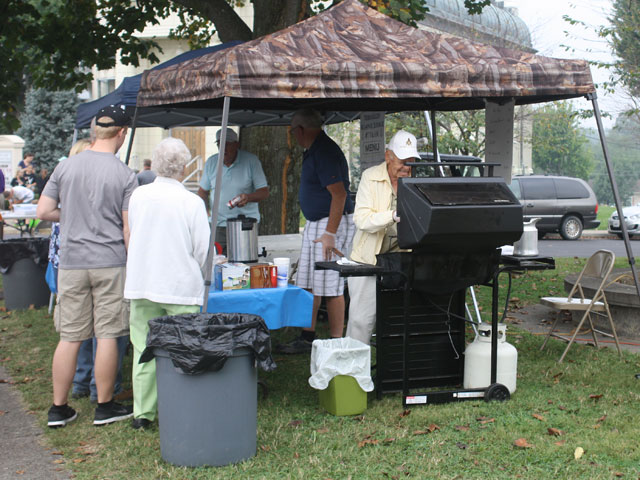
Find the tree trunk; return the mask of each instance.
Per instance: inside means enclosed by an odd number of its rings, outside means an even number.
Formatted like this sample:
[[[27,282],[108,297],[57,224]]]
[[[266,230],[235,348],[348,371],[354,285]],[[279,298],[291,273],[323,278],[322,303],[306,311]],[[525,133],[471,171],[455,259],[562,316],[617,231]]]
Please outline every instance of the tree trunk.
[[[269,186],[270,196],[259,204],[261,219],[259,234],[264,235],[272,235],[299,232],[300,207],[298,201],[298,192],[302,160],[302,150],[297,144],[293,136],[289,135],[287,127],[254,127],[243,129],[241,137],[241,148],[257,155],[261,161]]]

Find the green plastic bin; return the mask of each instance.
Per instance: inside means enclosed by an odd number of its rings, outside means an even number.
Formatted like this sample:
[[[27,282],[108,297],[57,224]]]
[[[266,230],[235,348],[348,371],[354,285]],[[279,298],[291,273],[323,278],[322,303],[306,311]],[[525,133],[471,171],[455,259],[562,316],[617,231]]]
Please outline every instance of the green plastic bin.
[[[327,388],[319,391],[319,402],[321,407],[333,415],[340,416],[357,415],[363,413],[367,407],[367,394],[360,386],[354,377],[345,375],[338,375],[331,379]]]

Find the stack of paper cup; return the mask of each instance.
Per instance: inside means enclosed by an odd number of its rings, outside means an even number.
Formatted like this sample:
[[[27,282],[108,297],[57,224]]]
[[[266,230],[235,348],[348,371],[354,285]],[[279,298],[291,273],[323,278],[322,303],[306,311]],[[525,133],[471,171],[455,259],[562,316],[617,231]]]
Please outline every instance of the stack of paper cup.
[[[286,257],[277,257],[273,259],[273,263],[277,268],[277,287],[287,287],[288,283],[288,279],[290,266],[290,258]]]

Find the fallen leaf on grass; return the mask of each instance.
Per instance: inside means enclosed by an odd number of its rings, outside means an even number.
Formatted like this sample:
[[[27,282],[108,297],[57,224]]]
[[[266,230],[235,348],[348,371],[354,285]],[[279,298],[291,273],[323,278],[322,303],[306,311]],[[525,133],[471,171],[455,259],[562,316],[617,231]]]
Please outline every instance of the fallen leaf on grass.
[[[45,368],[37,368],[33,371],[37,372],[41,372],[45,370]]]
[[[463,450],[468,448],[468,445],[464,443],[460,442],[457,442],[456,445],[458,448],[463,449]]]
[[[476,419],[479,423],[484,424],[491,423],[495,422],[495,418],[490,418],[482,416]]]
[[[566,441],[565,440],[561,440],[563,441],[558,441],[553,443],[558,446],[562,446],[565,445]]]
[[[268,452],[271,449],[270,446],[266,445],[261,445],[260,447],[262,451]]]
[[[440,429],[440,427],[435,424],[431,424],[426,430],[418,430],[413,432],[413,435],[422,435],[432,433],[435,431]]]
[[[302,420],[291,420],[288,425],[291,426],[298,426],[302,424],[303,423]]]
[[[590,394],[589,397],[590,399],[594,399],[596,401],[603,397],[603,394]]]
[[[528,443],[528,441],[524,438],[519,438],[514,441],[514,445],[519,448],[532,448],[533,446],[532,444]]]
[[[51,454],[54,455],[64,455],[64,452],[62,451],[52,451]]]
[[[400,417],[405,417],[409,415],[410,415],[411,411],[412,410],[406,409],[408,410],[404,410],[400,415]]]
[[[367,445],[376,445],[379,443],[378,440],[371,438],[371,436],[366,436],[362,441],[358,442],[358,447],[361,448]]]
[[[532,416],[536,419],[540,421],[546,421],[546,420],[543,415],[537,414],[532,414]]]
[[[22,475],[26,472],[23,470],[17,470],[15,473],[19,475]]]
[[[564,411],[566,410],[566,407],[562,405],[559,405],[558,408],[559,410]]]
[[[55,464],[63,464],[64,462],[64,460],[62,459],[57,459],[52,462]]]
[[[574,459],[576,460],[580,459],[583,455],[584,453],[584,449],[581,447],[577,447],[574,452]]]
[[[294,458],[298,459],[300,456],[298,452],[294,452]]]
[[[365,417],[364,415],[357,415],[352,418],[352,420],[361,422],[364,421]]]
[[[391,437],[387,438],[386,437],[383,441],[384,444],[389,444],[394,442],[395,440],[395,438]]]
[[[607,416],[608,415],[604,415],[597,420],[598,423],[603,422],[606,420]]]
[[[81,458],[77,458],[73,460],[73,463],[81,463],[85,461],[85,459]]]
[[[548,434],[554,436],[560,436],[564,434],[565,433],[561,430],[553,427],[549,427],[547,430]]]
[[[614,472],[614,476],[618,477],[619,478],[623,477],[625,475],[621,472]]]
[[[317,433],[318,433],[322,434],[330,432],[328,431],[330,430],[326,427],[322,427],[324,428],[321,428],[317,430],[316,429]]]
[[[454,428],[459,431],[469,431],[470,429],[469,425],[461,425],[459,426],[455,426]]]

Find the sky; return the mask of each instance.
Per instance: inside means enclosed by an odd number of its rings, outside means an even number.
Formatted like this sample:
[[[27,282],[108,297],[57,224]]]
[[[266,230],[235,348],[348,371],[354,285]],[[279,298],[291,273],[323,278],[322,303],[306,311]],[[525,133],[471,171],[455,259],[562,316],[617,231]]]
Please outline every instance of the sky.
[[[614,56],[605,40],[598,38],[596,31],[597,27],[607,25],[612,6],[611,0],[505,0],[505,6],[518,8],[518,15],[527,25],[531,33],[533,47],[537,49],[539,54],[552,57],[610,61]],[[610,113],[614,117],[622,110],[621,106],[625,103],[624,94],[610,94],[598,88],[598,103],[601,111]],[[610,72],[591,66],[594,81],[597,85],[607,80]],[[563,14],[587,24],[588,28],[581,26],[573,26],[563,20]],[[579,99],[576,103],[577,108],[590,108],[592,103]],[[583,127],[596,127],[595,120],[591,119],[583,121]],[[604,118],[603,122],[607,128],[612,126],[614,121]],[[572,47],[568,51],[565,46]]]

